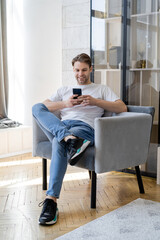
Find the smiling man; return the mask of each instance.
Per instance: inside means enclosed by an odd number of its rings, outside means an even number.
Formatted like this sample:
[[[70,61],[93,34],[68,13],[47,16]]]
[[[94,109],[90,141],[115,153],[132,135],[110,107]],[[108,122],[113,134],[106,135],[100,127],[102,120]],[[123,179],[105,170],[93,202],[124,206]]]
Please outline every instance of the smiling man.
[[[43,208],[38,222],[43,225],[51,225],[57,222],[58,212],[57,203],[60,193],[64,176],[66,171],[68,162],[72,165],[75,165],[88,146],[94,144],[94,118],[103,116],[104,110],[111,112],[119,113],[127,111],[126,105],[106,86],[92,83],[90,79],[90,73],[92,72],[91,59],[87,54],[83,53],[75,57],[72,61],[73,70],[77,81],[76,86],[66,86],[62,87],[48,99],[41,103],[34,105],[32,109],[33,116],[52,144],[52,156],[50,168],[50,174],[49,187],[46,194],[46,198],[43,203]],[[73,89],[80,89],[83,95],[73,94]],[[58,110],[60,112],[61,120],[55,116],[53,112]]]

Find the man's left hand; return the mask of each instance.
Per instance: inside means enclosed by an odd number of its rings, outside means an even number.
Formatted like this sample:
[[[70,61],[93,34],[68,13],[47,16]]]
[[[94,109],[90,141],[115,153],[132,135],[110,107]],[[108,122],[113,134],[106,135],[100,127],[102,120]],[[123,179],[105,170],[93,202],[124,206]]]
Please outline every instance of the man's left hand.
[[[77,98],[83,102],[81,103],[83,106],[92,105],[96,105],[96,103],[97,99],[92,97],[89,95],[84,95],[80,96]]]

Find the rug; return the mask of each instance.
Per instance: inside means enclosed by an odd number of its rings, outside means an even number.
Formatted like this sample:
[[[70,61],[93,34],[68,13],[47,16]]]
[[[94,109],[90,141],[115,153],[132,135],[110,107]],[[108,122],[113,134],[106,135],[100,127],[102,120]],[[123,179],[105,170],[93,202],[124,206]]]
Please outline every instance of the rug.
[[[75,230],[57,238],[59,240],[81,240],[85,239],[90,240],[138,240],[160,240],[160,203],[148,200],[143,199],[139,198],[130,203],[111,212],[76,229]]]

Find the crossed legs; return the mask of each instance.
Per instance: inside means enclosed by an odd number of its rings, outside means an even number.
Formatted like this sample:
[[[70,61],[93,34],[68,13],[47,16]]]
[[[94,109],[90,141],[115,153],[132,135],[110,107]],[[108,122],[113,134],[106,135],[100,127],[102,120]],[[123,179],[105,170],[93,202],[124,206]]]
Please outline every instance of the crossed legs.
[[[64,176],[66,171],[68,162],[67,157],[67,142],[68,138],[74,138],[77,140],[70,140],[73,141],[78,141],[76,137],[88,140],[93,144],[94,140],[94,130],[87,124],[81,121],[73,120],[68,120],[62,121],[47,109],[47,107],[43,104],[40,103],[33,106],[32,111],[33,115],[40,127],[46,135],[52,144],[52,155],[50,168],[50,172],[49,187],[46,193],[46,198],[42,204],[43,208],[39,219],[39,223],[43,225],[49,225],[53,224],[57,222],[58,213],[57,202],[57,198],[59,198],[60,193]]]
[[[33,116],[34,116],[37,122],[48,138],[52,143],[52,156],[50,168],[50,174],[49,187],[47,191],[47,196],[53,199],[54,199],[55,202],[57,198],[59,198],[61,188],[63,180],[67,167],[68,162],[67,161],[67,154],[66,143],[64,139],[68,137],[69,136],[73,136],[78,137],[89,140],[93,146],[94,142],[94,129],[92,128],[87,124],[81,121],[73,120],[68,120],[62,121],[58,118],[52,113],[50,112],[44,104],[39,103],[35,105],[34,105],[32,109]]]

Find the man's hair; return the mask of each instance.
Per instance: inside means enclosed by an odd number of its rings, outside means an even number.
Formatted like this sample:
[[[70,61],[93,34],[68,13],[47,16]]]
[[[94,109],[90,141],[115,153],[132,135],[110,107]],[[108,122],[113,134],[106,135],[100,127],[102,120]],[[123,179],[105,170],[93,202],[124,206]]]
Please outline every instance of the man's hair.
[[[90,69],[91,65],[91,59],[87,54],[83,53],[80,54],[73,58],[72,62],[72,66],[74,66],[75,62],[79,61],[79,62],[88,64]]]

